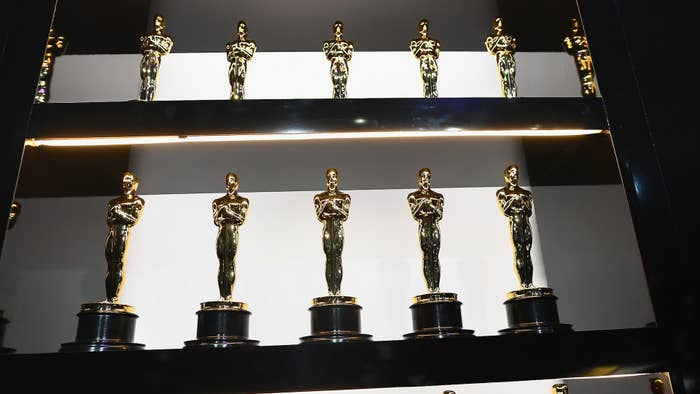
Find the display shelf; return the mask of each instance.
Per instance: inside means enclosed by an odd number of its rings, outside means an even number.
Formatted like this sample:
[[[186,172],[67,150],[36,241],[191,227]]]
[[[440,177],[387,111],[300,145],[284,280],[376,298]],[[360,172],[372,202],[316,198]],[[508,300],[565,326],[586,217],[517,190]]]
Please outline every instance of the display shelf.
[[[273,392],[476,383],[557,378],[597,376],[665,371],[667,356],[664,345],[655,328],[580,332],[558,335],[525,335],[476,337],[456,339],[395,341],[335,344],[310,344],[199,350],[184,349],[94,353],[63,353],[10,355],[0,357],[0,368],[6,377],[4,383],[29,391],[44,389],[78,392],[128,392],[135,388],[142,392],[198,393]],[[42,379],[26,379],[21,372],[31,370],[41,371]]]
[[[67,138],[206,135],[264,133],[292,134],[322,132],[448,131],[493,130],[601,130],[607,128],[601,99],[595,98],[476,98],[404,99],[347,99],[343,100],[321,99],[248,100],[237,102],[226,100],[85,103],[38,104],[34,106],[26,138]]]

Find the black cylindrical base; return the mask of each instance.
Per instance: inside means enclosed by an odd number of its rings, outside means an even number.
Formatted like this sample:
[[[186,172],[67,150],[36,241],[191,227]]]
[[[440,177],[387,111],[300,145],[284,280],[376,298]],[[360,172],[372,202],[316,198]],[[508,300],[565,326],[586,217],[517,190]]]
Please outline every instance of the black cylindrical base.
[[[122,350],[142,350],[146,346],[143,344],[133,343],[136,319],[139,317],[135,314],[126,312],[86,312],[84,311],[77,314],[79,319],[77,332],[75,342],[67,343],[62,344],[60,352],[92,352]]]
[[[4,311],[0,310],[0,354],[7,354],[12,353],[16,350],[15,349],[3,347],[2,345],[3,343],[6,326],[9,322],[9,320],[5,319],[3,315]]]
[[[311,335],[300,338],[301,342],[335,342],[366,341],[371,339],[371,335],[361,334],[361,323],[360,312],[362,308],[359,304],[342,303],[344,304],[332,304],[314,305],[308,309],[311,313]]]
[[[445,300],[447,301],[427,302],[415,302],[410,308],[412,313],[413,327],[414,332],[403,336],[408,339],[431,338],[441,338],[459,336],[468,336],[473,335],[473,330],[466,330],[462,328],[461,308],[461,302],[456,300]]]
[[[197,332],[197,339],[185,342],[185,348],[223,348],[244,345],[257,345],[259,341],[249,339],[249,319],[251,312],[241,309],[202,309],[197,312],[198,319]]]
[[[567,332],[573,331],[570,324],[564,324],[560,323],[556,302],[557,297],[552,294],[549,288],[544,294],[532,296],[514,297],[504,302],[509,327],[498,332],[501,334],[510,334],[533,333],[537,334]]]

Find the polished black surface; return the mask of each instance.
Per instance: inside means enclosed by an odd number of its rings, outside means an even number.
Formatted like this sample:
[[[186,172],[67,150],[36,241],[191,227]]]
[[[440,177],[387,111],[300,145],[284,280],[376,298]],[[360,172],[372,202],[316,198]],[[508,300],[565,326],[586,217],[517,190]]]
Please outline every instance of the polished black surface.
[[[136,323],[138,316],[132,313],[115,313],[83,312],[77,314],[79,319],[75,342],[61,344],[60,352],[95,352],[129,350],[139,350],[144,349],[145,345],[133,342],[134,338]]]
[[[565,333],[573,331],[571,325],[560,323],[556,301],[557,297],[553,295],[544,295],[542,296],[510,299],[504,302],[508,324],[509,327],[499,331],[500,334],[538,334]]]
[[[249,320],[252,312],[245,310],[228,310],[202,309],[197,312],[198,319],[196,339],[184,343],[186,348],[218,347],[220,348],[232,346],[245,345],[256,345],[258,341],[249,339]]]
[[[66,353],[0,356],[0,368],[5,376],[4,385],[22,388],[25,392],[69,390],[73,392],[93,392],[96,386],[103,392],[139,392],[217,393],[273,392],[407,386],[417,386],[542,379],[664,371],[667,366],[667,344],[654,328],[622,330],[579,332],[566,335],[521,335],[347,343],[244,347],[195,351],[183,350],[149,350],[136,352]],[[105,366],[115,366],[123,378],[110,380],[105,384]],[[27,370],[41,371],[42,378],[28,380],[19,374]],[[75,375],[78,370],[81,384],[76,384]]]
[[[422,339],[434,337],[439,338],[469,335],[473,335],[473,330],[466,330],[462,328],[461,302],[456,300],[450,301],[415,303],[410,307],[412,316],[413,332],[403,336],[408,339]]]
[[[59,138],[127,136],[202,135],[269,133],[328,132],[438,131],[463,129],[466,134],[470,130],[588,129],[599,130],[608,128],[599,98],[464,98],[414,99],[398,98],[394,99],[295,99],[230,101],[226,100],[86,103],[63,103],[35,105],[27,134],[27,138]]]

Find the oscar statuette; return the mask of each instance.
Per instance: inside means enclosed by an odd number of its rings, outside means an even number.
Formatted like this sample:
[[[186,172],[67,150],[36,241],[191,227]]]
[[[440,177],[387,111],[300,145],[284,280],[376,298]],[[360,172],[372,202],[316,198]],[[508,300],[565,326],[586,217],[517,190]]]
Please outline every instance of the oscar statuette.
[[[461,302],[457,300],[457,294],[453,293],[441,292],[439,288],[440,274],[439,252],[441,240],[439,222],[443,217],[444,199],[442,194],[436,192],[431,189],[431,170],[423,167],[418,173],[418,190],[409,194],[407,198],[412,217],[419,223],[419,240],[423,255],[423,273],[428,292],[413,297],[414,302],[411,307],[414,332],[404,335],[406,339],[421,338],[439,338],[472,335],[474,331],[462,329]]]
[[[588,45],[587,37],[580,32],[579,21],[575,18],[571,20],[571,35],[564,38],[562,44],[565,51],[574,57],[575,62],[581,85],[581,92],[583,97],[594,97],[596,93],[595,77],[593,68],[593,64]]]
[[[0,354],[5,354],[14,353],[16,349],[5,347],[3,345],[4,338],[6,326],[10,321],[4,317],[4,311],[0,309]],[[12,201],[11,208],[8,223],[8,230],[12,229],[15,225],[18,219],[21,212],[21,204],[16,201]]]
[[[433,39],[428,36],[428,31],[429,25],[428,20],[424,19],[419,22],[418,29],[420,37],[410,41],[409,47],[415,58],[420,61],[420,73],[423,83],[423,94],[424,98],[438,98],[438,93],[437,87],[438,69],[437,61],[440,51],[440,41]]]
[[[239,178],[235,173],[227,173],[226,178],[226,194],[214,200],[212,206],[214,224],[219,228],[216,243],[217,256],[219,260],[218,282],[220,297],[218,301],[210,301],[201,303],[201,308],[198,312],[197,339],[185,342],[185,348],[223,348],[241,345],[256,345],[259,341],[248,339],[250,313],[246,303],[233,301],[233,290],[236,277],[236,256],[239,245],[239,227],[244,224],[249,206],[249,200],[238,194]]]
[[[349,67],[348,63],[351,59],[354,51],[354,46],[352,42],[343,39],[343,23],[340,21],[335,21],[333,28],[334,39],[323,42],[323,49],[326,57],[331,63],[330,72],[333,89],[333,99],[341,99],[347,97],[347,84],[349,73]]]
[[[35,95],[35,103],[45,103],[49,102],[50,96],[50,88],[52,75],[56,57],[64,54],[67,46],[65,38],[63,36],[57,35],[53,28],[50,28],[45,51],[44,57],[40,71],[37,89]]]
[[[366,341],[371,339],[371,335],[361,333],[361,323],[360,312],[362,308],[356,301],[355,297],[341,295],[342,267],[342,253],[344,241],[343,223],[348,219],[351,200],[349,195],[338,190],[338,171],[330,167],[326,172],[326,191],[314,196],[314,204],[318,220],[323,223],[322,243],[326,259],[326,280],[328,288],[328,295],[314,298],[309,309],[311,316],[311,335],[300,338],[301,342],[333,342]]]
[[[560,324],[556,302],[557,298],[551,288],[535,287],[532,282],[533,274],[533,266],[530,254],[532,242],[532,233],[530,223],[533,205],[533,198],[532,193],[518,186],[519,172],[518,166],[513,164],[507,167],[504,172],[505,186],[497,191],[496,195],[500,207],[504,215],[508,218],[512,242],[515,255],[515,266],[521,289],[509,292],[504,303],[509,327],[498,332],[503,334],[535,333],[540,334],[547,333],[572,332],[571,324]]]
[[[142,55],[140,66],[141,83],[139,97],[139,101],[154,101],[156,92],[156,85],[162,57],[169,54],[174,44],[173,39],[169,36],[164,34],[164,30],[166,26],[165,19],[160,15],[154,15],[154,31],[144,36],[140,37],[140,48]]]
[[[496,18],[493,24],[495,34],[487,36],[485,41],[485,45],[489,53],[496,56],[496,62],[500,77],[502,93],[504,97],[509,98],[517,97],[516,72],[516,63],[514,55],[516,50],[516,39],[512,36],[503,33],[503,22],[501,18]]]
[[[80,311],[77,315],[79,319],[75,342],[62,344],[60,352],[77,352],[84,351],[93,352],[119,350],[142,350],[146,345],[133,343],[137,315],[132,306],[118,303],[125,279],[125,269],[131,228],[139,221],[145,205],[145,201],[137,195],[138,178],[128,171],[122,177],[122,195],[108,202],[107,221],[109,228],[105,244],[105,256],[108,268],[105,280],[106,294],[106,299],[101,302],[83,304]]]
[[[247,39],[247,24],[243,21],[239,21],[237,27],[238,40],[227,43],[225,47],[227,55],[227,59],[230,63],[228,73],[231,87],[230,100],[243,100],[245,93],[245,81],[247,74],[247,64],[253,57],[257,49],[255,41]]]

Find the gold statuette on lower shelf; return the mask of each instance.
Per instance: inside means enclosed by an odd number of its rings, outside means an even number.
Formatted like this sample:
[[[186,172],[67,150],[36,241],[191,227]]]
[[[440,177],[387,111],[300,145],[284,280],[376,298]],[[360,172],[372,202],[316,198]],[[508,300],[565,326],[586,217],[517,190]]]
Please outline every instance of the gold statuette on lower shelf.
[[[133,343],[135,324],[137,316],[134,312],[134,308],[129,305],[120,304],[119,300],[125,279],[125,269],[129,246],[131,229],[138,223],[145,205],[145,200],[136,194],[139,185],[137,176],[127,171],[122,178],[122,195],[108,202],[107,209],[107,223],[109,228],[105,243],[105,257],[107,261],[107,273],[105,279],[106,298],[103,302],[83,304],[78,315],[79,319],[78,328],[75,342],[63,344],[60,351],[97,351],[120,350],[141,350],[145,345]]]
[[[218,229],[216,241],[216,251],[219,262],[218,285],[220,297],[218,301],[210,301],[201,303],[201,308],[198,312],[197,339],[185,342],[185,348],[194,348],[211,347],[222,348],[243,345],[256,345],[259,341],[248,339],[250,313],[245,303],[233,301],[233,292],[236,276],[236,257],[239,246],[239,227],[243,225],[246,219],[249,207],[249,199],[238,195],[239,177],[232,172],[227,174],[225,178],[226,194],[212,201],[213,220]]]
[[[251,60],[257,49],[255,41],[247,39],[247,24],[243,21],[238,21],[237,30],[238,39],[234,41],[227,43],[225,48],[227,54],[227,58],[230,64],[228,73],[231,89],[230,100],[240,100],[244,99],[245,89],[245,81],[247,74],[247,62]]]
[[[160,15],[156,14],[154,17],[154,31],[144,36],[140,37],[140,49],[143,55],[140,65],[140,75],[142,80],[139,97],[139,101],[151,101],[155,100],[156,86],[162,56],[169,55],[174,43],[172,38],[163,32],[166,26],[165,19]]]
[[[570,325],[560,323],[556,303],[557,298],[550,288],[537,287],[533,286],[533,266],[530,253],[532,244],[532,232],[530,221],[533,211],[533,200],[532,193],[519,186],[520,171],[517,165],[511,164],[504,171],[505,186],[496,192],[496,197],[502,212],[508,220],[511,239],[515,256],[515,266],[521,289],[507,293],[506,308],[509,328],[498,331],[502,334],[523,333],[547,333],[572,331]]]
[[[410,41],[409,47],[415,58],[419,60],[420,64],[420,73],[423,84],[423,94],[424,98],[438,98],[437,84],[438,74],[438,66],[437,62],[440,52],[440,41],[429,37],[428,34],[429,23],[427,19],[419,21],[418,28],[419,37]]]
[[[574,57],[575,62],[581,85],[581,90],[584,97],[596,95],[595,79],[592,60],[589,49],[587,37],[580,32],[580,26],[578,20],[574,18],[571,21],[571,35],[564,38],[563,45],[565,51]]]
[[[552,394],[568,394],[568,385],[566,384],[554,384],[552,387]]]
[[[460,307],[462,303],[457,300],[457,294],[440,292],[439,286],[440,280],[440,271],[439,254],[441,241],[439,223],[443,216],[444,200],[443,195],[432,190],[431,185],[432,174],[430,168],[423,168],[418,173],[418,190],[409,194],[407,198],[412,217],[419,223],[419,241],[423,256],[423,274],[428,292],[414,297],[414,302],[411,306],[414,332],[404,336],[408,338],[438,338],[461,335],[471,335],[474,331],[462,329],[462,323]]]
[[[333,26],[333,31],[334,39],[323,42],[323,50],[327,58],[331,63],[330,72],[333,89],[333,98],[338,99],[347,98],[347,84],[349,73],[349,68],[348,63],[351,59],[354,51],[354,46],[352,42],[343,39],[343,23],[340,21],[336,21]]]
[[[326,172],[326,190],[314,196],[313,200],[317,219],[323,224],[322,237],[322,243],[325,256],[325,273],[328,291],[328,295],[314,298],[309,309],[311,313],[311,335],[300,338],[302,342],[340,342],[369,340],[371,335],[361,334],[361,326],[360,313],[362,307],[356,303],[355,297],[341,295],[341,285],[343,273],[342,260],[342,254],[344,243],[344,234],[343,223],[348,219],[351,200],[350,195],[339,191],[339,174],[335,168],[329,168]]]
[[[516,72],[516,64],[514,55],[516,50],[516,39],[512,36],[505,34],[503,28],[503,22],[501,18],[496,18],[493,24],[495,34],[487,36],[485,41],[485,45],[489,53],[496,56],[496,61],[500,77],[502,93],[504,97],[511,98],[517,97]]]

